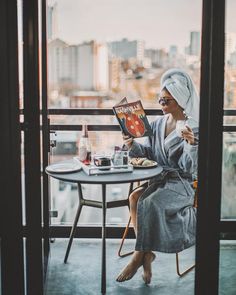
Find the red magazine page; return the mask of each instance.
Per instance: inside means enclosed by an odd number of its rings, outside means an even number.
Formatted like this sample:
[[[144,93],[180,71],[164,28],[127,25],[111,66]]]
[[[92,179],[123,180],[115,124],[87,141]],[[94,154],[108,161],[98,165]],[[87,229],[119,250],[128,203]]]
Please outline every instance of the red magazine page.
[[[152,136],[153,134],[151,128],[143,108],[142,104],[140,100],[134,102],[128,103],[123,103],[127,101],[125,97],[121,102],[113,107],[114,112],[117,118],[121,128],[124,134],[129,135],[129,136],[139,138],[137,137]]]

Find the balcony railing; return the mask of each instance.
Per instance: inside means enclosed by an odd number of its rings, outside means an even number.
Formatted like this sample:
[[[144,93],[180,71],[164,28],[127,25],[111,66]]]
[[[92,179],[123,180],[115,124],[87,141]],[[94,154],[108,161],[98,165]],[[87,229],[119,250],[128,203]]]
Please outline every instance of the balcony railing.
[[[56,108],[48,109],[48,116],[61,115],[70,115],[68,116],[74,115],[101,116],[114,116],[113,110],[109,108],[99,109],[94,108],[90,109],[89,108],[79,109],[68,109]],[[53,131],[59,130],[70,131],[78,131],[82,130],[82,125],[56,124],[50,124],[50,130]],[[88,126],[89,131],[120,131],[119,125],[102,125],[92,124]],[[152,116],[163,115],[161,109],[146,109],[145,111],[148,116]],[[226,124],[222,127],[224,132],[232,132],[236,131],[236,124]],[[224,116],[227,117],[231,116],[236,117],[236,109],[224,109]],[[24,110],[22,108],[19,113],[24,116]],[[21,123],[22,131],[24,128],[24,123]]]
[[[114,116],[113,110],[110,108],[97,109],[93,108],[91,109],[87,108],[81,109],[74,109],[50,108],[47,113],[50,118],[54,116],[62,115],[75,116]],[[221,219],[221,230],[222,228],[221,238],[224,239],[235,238],[234,229],[235,224],[235,220],[225,219]],[[82,125],[78,124],[50,124],[49,131],[82,131]],[[89,226],[83,226],[79,227],[78,236],[91,237],[99,237],[100,233],[100,229],[96,226],[91,225]],[[88,131],[120,131],[120,128],[118,124],[98,124],[92,124],[88,125]],[[63,237],[68,236],[71,227],[65,226],[59,226],[51,225],[51,236],[58,237]],[[157,116],[163,115],[161,109],[145,109],[145,113],[149,116]],[[236,132],[236,124],[224,124],[223,128],[223,132]],[[116,237],[119,237],[123,231],[123,226],[116,226],[112,228],[112,237],[114,237],[114,232]],[[236,109],[224,109],[224,117],[228,117],[231,116],[236,118]],[[24,123],[21,123],[21,128],[23,132],[24,129]],[[20,114],[24,116],[24,110],[20,110]],[[132,234],[128,237],[133,237],[133,232]],[[229,232],[229,228],[231,229]]]

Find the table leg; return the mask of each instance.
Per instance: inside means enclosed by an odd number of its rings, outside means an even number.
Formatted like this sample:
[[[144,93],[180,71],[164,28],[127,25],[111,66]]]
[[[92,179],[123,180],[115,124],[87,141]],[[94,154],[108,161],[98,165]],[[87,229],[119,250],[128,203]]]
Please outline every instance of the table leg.
[[[102,212],[103,216],[102,225],[102,270],[101,287],[101,293],[104,294],[106,293],[106,184],[102,184]]]
[[[68,258],[71,247],[76,230],[77,225],[81,212],[83,205],[81,201],[82,199],[83,201],[82,189],[81,184],[78,183],[78,189],[79,199],[79,203],[75,218],[72,229],[71,229],[69,241],[66,252],[64,260],[64,263],[66,263]]]

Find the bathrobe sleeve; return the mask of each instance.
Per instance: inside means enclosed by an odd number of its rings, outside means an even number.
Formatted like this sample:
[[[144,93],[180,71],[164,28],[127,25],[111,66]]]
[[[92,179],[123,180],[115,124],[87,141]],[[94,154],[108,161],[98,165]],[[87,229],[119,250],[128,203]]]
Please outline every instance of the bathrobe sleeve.
[[[144,145],[137,142],[134,140],[132,145],[129,151],[129,156],[132,157],[146,157],[150,159],[154,158],[153,157],[152,145],[152,141],[151,137],[148,137],[145,141]]]

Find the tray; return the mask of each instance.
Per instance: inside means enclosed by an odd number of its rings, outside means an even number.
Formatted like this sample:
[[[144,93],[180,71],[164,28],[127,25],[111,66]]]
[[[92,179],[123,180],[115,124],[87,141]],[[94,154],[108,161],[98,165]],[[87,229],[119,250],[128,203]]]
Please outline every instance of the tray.
[[[98,175],[111,174],[124,173],[133,172],[133,165],[127,164],[129,165],[121,165],[113,166],[115,165],[109,166],[98,166],[100,167],[93,165],[86,165],[80,161],[76,156],[74,159],[74,160],[79,162],[84,172],[88,175]]]

